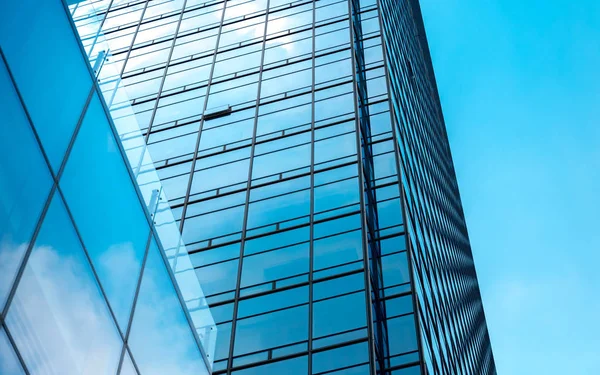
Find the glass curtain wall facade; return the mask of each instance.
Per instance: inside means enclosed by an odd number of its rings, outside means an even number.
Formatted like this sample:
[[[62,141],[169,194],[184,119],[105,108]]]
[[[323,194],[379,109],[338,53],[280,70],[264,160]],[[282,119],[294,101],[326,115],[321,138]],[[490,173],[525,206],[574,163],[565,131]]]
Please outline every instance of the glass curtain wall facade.
[[[112,73],[102,75],[100,86],[123,85],[218,327],[213,373],[228,374],[491,374],[495,371],[447,139],[417,1],[400,0],[253,0],[209,1],[187,0],[103,0],[72,3],[69,8],[84,47],[93,61],[108,55]],[[98,47],[99,32],[106,43]]]
[[[413,289],[417,298],[420,340],[424,362],[430,374],[496,374],[495,366],[465,221],[445,126],[418,0],[404,1],[381,0],[384,36],[393,118],[396,130],[404,200],[404,205],[413,271]]]
[[[0,13],[0,372],[4,375],[21,374],[209,374],[200,344],[150,217],[128,166],[126,158],[72,25],[65,4],[58,0],[39,1],[28,0],[3,4]]]

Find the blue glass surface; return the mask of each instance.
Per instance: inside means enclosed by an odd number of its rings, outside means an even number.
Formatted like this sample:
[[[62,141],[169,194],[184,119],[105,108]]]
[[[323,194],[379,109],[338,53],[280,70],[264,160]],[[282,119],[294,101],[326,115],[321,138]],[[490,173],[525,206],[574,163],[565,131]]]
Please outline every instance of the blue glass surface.
[[[136,375],[138,374],[135,368],[130,355],[128,351],[126,351],[124,357],[122,366],[119,374],[122,375]]]
[[[403,223],[402,222],[402,209],[400,199],[393,199],[384,202],[380,202],[377,204],[378,214],[378,219],[380,228],[384,228]]]
[[[408,260],[406,252],[401,252],[396,254],[385,256],[381,258],[383,275],[384,280],[385,284],[389,286],[404,283],[410,282],[410,275],[408,267]]]
[[[239,355],[267,349],[283,345],[295,343],[303,340],[307,340],[308,336],[308,306],[304,305],[299,307],[291,308],[258,316],[238,320],[236,331],[234,355]]]
[[[313,373],[320,373],[325,371],[329,371],[366,362],[369,360],[369,349],[367,341],[360,343],[313,354]]]
[[[309,273],[309,245],[307,242],[302,244],[291,246],[276,250],[249,256],[244,258],[241,281],[242,287],[263,283],[270,282],[292,276]]]
[[[182,306],[173,285],[158,247],[153,239],[151,243],[139,293],[129,338],[129,346],[141,374],[147,375],[156,374],[209,374],[198,346],[194,338]]]
[[[0,14],[0,43],[5,54],[25,103],[54,171],[59,167],[92,86],[92,80],[85,60],[75,38],[73,29],[70,27],[66,13],[60,1],[21,0],[3,2]]]
[[[231,322],[217,325],[218,332],[215,353],[215,361],[222,359],[227,358],[229,354],[230,343],[231,333]],[[218,369],[216,362],[213,366],[213,371]],[[211,310],[212,313],[212,307]]]
[[[249,208],[247,228],[253,228],[263,226],[268,224],[277,223],[303,216],[310,215],[310,190],[305,190],[263,200],[250,204]]]
[[[10,331],[28,369],[31,374],[104,374],[116,372],[122,347],[122,342],[94,277],[91,269],[61,198],[55,194],[16,292],[7,314],[6,325]]]
[[[13,375],[24,374],[24,372],[6,334],[4,329],[0,327],[0,373],[4,375]]]
[[[272,363],[264,365],[232,372],[232,374],[239,375],[256,375],[275,374],[298,375],[305,375],[308,371],[308,365],[307,356],[296,358]]]
[[[391,375],[417,375],[421,374],[420,366],[416,365],[418,366],[414,366],[397,370],[393,371]]]
[[[358,230],[338,235],[317,240],[314,243],[314,269],[321,269],[337,265],[362,259],[362,233]]]
[[[389,350],[391,355],[407,352],[418,349],[415,326],[414,314],[408,315],[390,319],[387,322],[389,332],[394,332],[389,337]]]
[[[365,297],[364,292],[359,292],[314,303],[313,319],[314,337],[319,337],[346,331],[362,327],[367,325],[365,302]]]
[[[94,94],[61,179],[60,184],[81,236],[121,328],[124,332],[130,316],[134,293],[139,277],[139,272],[149,233],[149,226],[122,155],[114,138],[99,98]]]
[[[0,121],[0,311],[3,307],[14,277],[24,253],[27,248],[52,184],[52,180],[35,137],[11,80],[4,61],[0,57],[0,113],[2,117]]]
[[[202,288],[206,295],[211,295],[226,291],[232,290],[235,288],[238,268],[238,259],[215,264],[196,269],[196,273],[199,281],[202,286]]]

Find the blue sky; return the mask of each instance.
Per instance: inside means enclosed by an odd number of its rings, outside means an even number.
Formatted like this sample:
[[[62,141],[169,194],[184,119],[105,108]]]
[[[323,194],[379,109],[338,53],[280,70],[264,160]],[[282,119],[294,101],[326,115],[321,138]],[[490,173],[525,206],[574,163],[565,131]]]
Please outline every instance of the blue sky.
[[[499,375],[530,374],[600,374],[600,0],[420,0],[458,177]]]

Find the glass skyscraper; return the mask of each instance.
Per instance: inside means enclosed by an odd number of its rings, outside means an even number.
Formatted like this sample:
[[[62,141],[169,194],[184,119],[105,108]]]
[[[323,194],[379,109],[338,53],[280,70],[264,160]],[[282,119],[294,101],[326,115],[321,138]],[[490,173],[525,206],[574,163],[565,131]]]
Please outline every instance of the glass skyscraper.
[[[109,121],[127,159],[153,233],[171,269],[187,321],[194,327],[197,346],[214,375],[289,374],[293,375],[358,374],[424,375],[496,373],[460,198],[418,0],[215,0],[130,0],[46,1],[67,9],[81,41],[79,60],[86,54],[97,83],[97,102],[110,113]],[[95,182],[90,197],[79,200],[104,207],[101,195],[106,190],[128,203],[118,204],[121,215],[113,222],[94,212],[94,205],[85,211],[130,234],[134,232],[131,203],[137,201]],[[75,57],[60,56],[67,63],[52,65],[55,45],[47,42],[36,57],[44,72],[72,87],[82,82],[69,67]],[[138,373],[202,373],[191,366],[162,370],[140,364],[125,327],[123,340]],[[182,353],[168,344],[152,346],[156,367],[164,360],[179,362],[171,352]],[[97,144],[78,158],[79,163],[105,149]],[[128,315],[113,308],[111,314],[117,325]],[[165,321],[158,331],[183,331]],[[68,142],[52,142],[53,148],[77,147]],[[84,184],[88,177],[82,174],[72,184]],[[47,151],[50,165],[59,150]],[[98,133],[91,137],[103,143],[105,137]],[[34,83],[46,87],[41,78]]]

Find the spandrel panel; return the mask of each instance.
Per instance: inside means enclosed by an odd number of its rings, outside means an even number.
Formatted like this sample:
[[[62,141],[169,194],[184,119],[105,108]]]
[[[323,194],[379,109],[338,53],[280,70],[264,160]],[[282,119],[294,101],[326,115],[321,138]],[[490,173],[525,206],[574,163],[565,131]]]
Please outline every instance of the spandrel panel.
[[[0,58],[0,110],[1,117],[0,125],[0,310],[3,309],[5,301],[12,285],[12,281],[16,273],[22,258],[27,248],[52,184],[52,179],[32,130],[14,87],[3,59]]]
[[[127,170],[126,163],[114,138],[99,98],[94,95],[86,114],[60,182],[66,199],[97,272],[122,331],[126,329],[130,314],[134,293],[149,232],[149,226],[139,199]]]
[[[80,242],[60,196],[56,192],[49,208],[6,318],[6,325],[10,331],[28,369],[31,374],[112,374],[116,372],[122,347],[122,342]]]

